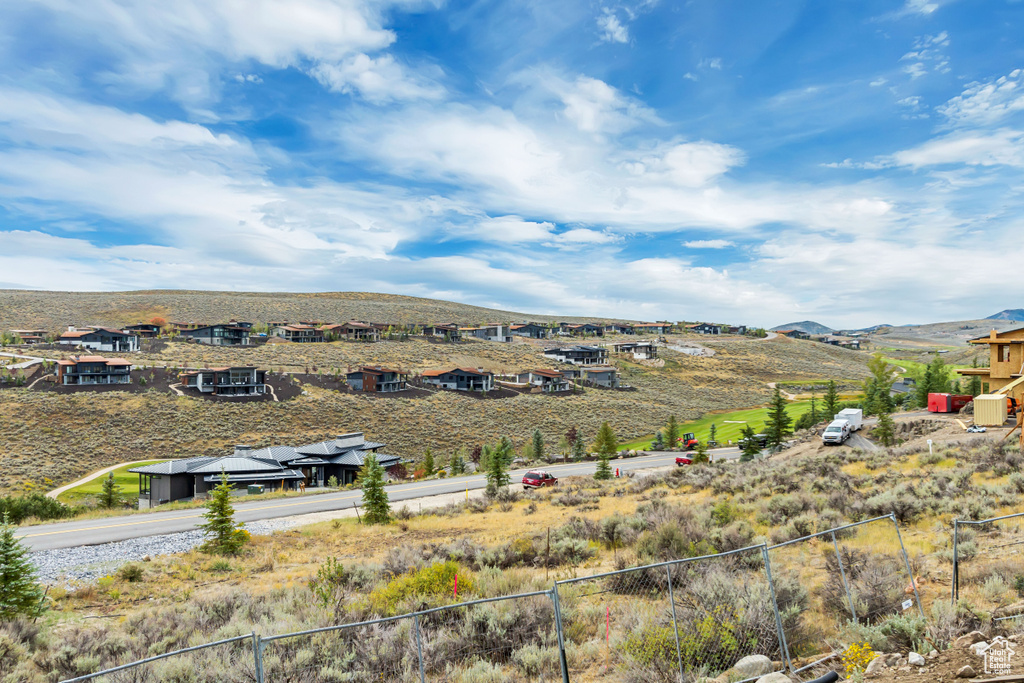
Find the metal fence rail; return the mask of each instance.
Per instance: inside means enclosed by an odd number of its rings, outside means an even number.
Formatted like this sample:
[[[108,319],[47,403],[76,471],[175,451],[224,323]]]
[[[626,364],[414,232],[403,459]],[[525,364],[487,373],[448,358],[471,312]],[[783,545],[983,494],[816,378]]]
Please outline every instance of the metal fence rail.
[[[792,606],[782,599],[781,612],[785,637],[783,641],[791,671],[796,674],[820,664],[836,655],[837,651],[826,644],[828,637],[836,635],[846,622],[874,623],[886,617],[907,612],[917,606],[917,613],[924,616],[911,566],[895,516],[892,514],[825,530],[767,548],[772,561],[778,567],[798,568],[790,577],[775,577],[775,589],[780,590],[780,582],[799,585],[807,597],[795,599]],[[793,667],[795,658],[808,658],[813,661],[798,667]],[[796,607],[803,599],[808,603],[806,609]]]
[[[964,589],[964,598],[976,603],[982,601],[994,605],[993,621],[1003,621],[1024,618],[1024,613],[1019,609],[1007,608],[1020,601],[1020,593],[1024,586],[1024,569],[1020,562],[1020,551],[1024,541],[1024,512],[981,520],[953,520],[953,550],[951,599],[954,604],[961,599],[961,585]]]

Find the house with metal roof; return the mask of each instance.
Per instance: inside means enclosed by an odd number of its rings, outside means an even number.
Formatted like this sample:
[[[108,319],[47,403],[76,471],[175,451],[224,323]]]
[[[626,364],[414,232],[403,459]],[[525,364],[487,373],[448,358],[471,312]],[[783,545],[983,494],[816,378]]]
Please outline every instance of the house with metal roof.
[[[32,344],[43,343],[46,337],[49,333],[44,329],[13,329],[8,331],[23,344]]]
[[[422,383],[445,389],[465,391],[490,391],[494,386],[493,374],[482,369],[464,368],[455,368],[448,370],[435,370],[422,372]]]
[[[513,335],[536,339],[546,339],[552,337],[552,330],[550,327],[536,323],[523,323],[521,324],[514,324],[510,326],[510,332]]]
[[[185,338],[190,338],[197,342],[211,345],[228,346],[249,346],[250,340],[251,323],[244,323],[230,322],[230,323],[200,326],[193,329],[181,329],[178,334]]]
[[[436,324],[434,325],[426,325],[422,326],[422,335],[426,337],[433,337],[444,338],[445,340],[454,342],[461,341],[462,336],[458,326],[454,324]]]
[[[260,370],[253,366],[238,366],[234,367],[208,368],[186,371],[179,374],[180,381],[185,388],[196,390],[201,393],[222,396],[248,396],[261,395],[266,392],[265,378],[266,371]]]
[[[652,342],[626,342],[624,343],[617,343],[613,345],[614,352],[621,354],[631,354],[634,359],[644,360],[657,358],[657,345]]]
[[[255,484],[273,491],[323,486],[334,476],[341,485],[353,483],[367,456],[372,453],[384,469],[388,470],[401,463],[401,457],[376,453],[384,444],[365,440],[363,433],[355,432],[340,435],[330,440],[298,447],[278,446],[256,449],[246,445],[235,446],[230,455],[219,457],[204,456],[132,468],[128,471],[139,474],[139,505],[142,509],[173,501],[205,497],[209,491],[220,483],[222,472],[227,475],[228,483],[239,489]]]
[[[518,373],[516,381],[520,384],[528,384],[539,389],[543,393],[566,391],[571,390],[571,383],[562,372],[553,370],[541,369],[536,369]]]
[[[122,384],[129,384],[132,362],[124,359],[109,359],[98,356],[73,356],[68,359],[61,359],[56,362],[56,380],[58,384],[72,386]]]
[[[578,345],[577,346],[553,348],[544,350],[544,355],[552,359],[562,362],[567,362],[576,365],[602,365],[607,362],[608,350],[602,347]]]
[[[290,324],[274,327],[272,331],[272,335],[297,343],[319,343],[324,341],[324,332],[316,326],[303,323]]]
[[[499,323],[490,323],[482,326],[472,327],[461,327],[460,331],[463,335],[478,338],[488,341],[510,343],[513,339],[507,325]]]
[[[80,329],[70,326],[68,330],[60,335],[57,341],[60,344],[89,349],[94,351],[118,353],[139,351],[140,345],[140,339],[138,335],[110,328],[101,327]]]
[[[138,324],[130,325],[123,328],[124,331],[130,333],[135,334],[143,338],[154,338],[159,336],[161,329],[160,325],[149,323],[140,323]]]
[[[325,325],[320,328],[326,339],[331,340],[340,339],[366,341],[379,341],[380,337],[380,330],[372,324],[358,321],[350,321],[346,323],[338,324]]]
[[[349,386],[356,391],[372,393],[385,393],[406,390],[406,374],[398,370],[377,366],[364,366],[352,372],[348,372],[346,376]]]
[[[584,380],[596,386],[608,388],[614,388],[619,386],[619,380],[616,368],[611,366],[588,366],[583,368],[583,376]]]

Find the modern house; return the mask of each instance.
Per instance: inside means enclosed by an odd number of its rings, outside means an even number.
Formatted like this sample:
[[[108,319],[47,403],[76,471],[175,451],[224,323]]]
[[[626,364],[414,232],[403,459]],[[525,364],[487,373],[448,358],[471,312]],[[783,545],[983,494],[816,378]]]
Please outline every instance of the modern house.
[[[616,368],[609,366],[588,366],[583,369],[583,379],[597,386],[609,388],[614,388],[619,386],[619,382]]]
[[[265,393],[265,379],[266,371],[257,369],[253,366],[211,368],[181,372],[179,376],[182,384],[188,389],[194,389],[202,393],[223,396],[246,396],[261,395]]]
[[[203,456],[133,468],[128,471],[139,474],[139,508],[143,509],[170,502],[206,496],[209,490],[219,485],[222,472],[227,475],[229,484],[241,490],[251,484],[259,484],[270,490],[294,490],[302,486],[324,486],[331,477],[336,477],[340,485],[352,483],[368,454],[373,453],[386,471],[401,463],[400,457],[376,453],[385,444],[366,441],[361,432],[340,435],[331,440],[298,447],[276,446],[256,450],[246,445],[235,446],[231,454],[223,457]]]
[[[998,391],[1012,384],[1011,388],[1004,393],[1016,399],[1018,405],[1024,403],[1024,352],[1024,327],[1001,332],[992,329],[988,336],[973,339],[968,342],[974,345],[988,345],[989,353],[989,367],[969,368],[956,369],[957,374],[969,377],[978,376],[982,383],[982,393],[987,394]]]
[[[10,334],[19,339],[24,344],[32,344],[43,343],[49,332],[44,329],[14,329],[9,330]]]
[[[517,376],[517,382],[521,384],[527,384],[540,388],[543,393],[554,392],[567,391],[571,389],[571,384],[563,373],[558,371],[543,369],[538,369],[521,372]]]
[[[613,348],[616,353],[627,354],[631,354],[634,359],[645,360],[657,358],[657,347],[655,343],[651,342],[626,342],[613,344]]]
[[[272,329],[272,335],[288,340],[292,342],[303,343],[318,343],[324,341],[324,335],[323,331],[314,326],[303,323],[279,326]]]
[[[470,336],[488,341],[497,342],[503,342],[507,343],[512,341],[512,337],[507,325],[495,323],[477,327],[464,327],[460,328],[460,332],[465,336]]]
[[[728,329],[729,334],[740,335],[745,335],[747,332],[747,326],[743,325],[738,326],[730,326]]]
[[[436,325],[428,325],[422,326],[422,335],[426,337],[436,337],[443,338],[447,341],[452,341],[454,342],[461,341],[462,336],[458,326],[454,324],[440,324]]]
[[[597,323],[583,323],[585,324],[566,325],[560,329],[573,336],[604,336],[605,326]]]
[[[723,329],[726,329],[726,326],[722,325],[707,323],[698,323],[696,324],[686,325],[686,330],[695,333],[709,335],[719,335],[723,334]]]
[[[339,324],[325,325],[320,328],[326,339],[340,339],[366,341],[378,341],[380,338],[380,331],[372,324],[356,321],[348,321],[350,322]]]
[[[250,328],[236,323],[230,323],[200,326],[193,329],[181,329],[179,333],[181,337],[191,338],[200,343],[223,346],[248,346],[250,342]]]
[[[141,324],[130,325],[123,328],[123,331],[127,333],[135,334],[142,338],[154,338],[159,336],[161,329],[160,325],[149,323],[139,323]]]
[[[577,345],[578,346],[552,348],[544,350],[544,355],[558,361],[571,363],[575,365],[602,365],[606,363],[608,355],[607,349],[601,347]]]
[[[59,385],[94,385],[129,384],[132,362],[124,359],[109,359],[97,356],[74,356],[69,359],[64,359],[56,361],[56,380]]]
[[[490,391],[494,386],[493,374],[482,369],[462,368],[454,368],[450,370],[439,370],[422,372],[422,383],[446,389],[465,391]]]
[[[773,330],[776,334],[785,336],[790,338],[806,340],[810,339],[810,334],[801,330],[793,329],[788,329],[784,330]]]
[[[670,323],[639,323],[632,326],[635,334],[656,334],[658,335],[665,334],[672,328]]]
[[[117,353],[138,351],[140,347],[140,339],[137,335],[110,328],[96,327],[97,328],[79,329],[70,326],[58,339],[59,344],[86,348],[96,351]]]
[[[509,329],[512,335],[536,339],[546,339],[551,337],[552,331],[549,327],[535,323],[525,323],[521,324],[512,324]]]
[[[634,326],[629,324],[612,323],[605,326],[605,333],[622,334],[626,334],[630,335],[635,334]]]
[[[356,391],[372,393],[381,393],[401,391],[407,388],[406,381],[407,374],[397,370],[378,366],[362,366],[358,370],[347,373],[347,383]]]

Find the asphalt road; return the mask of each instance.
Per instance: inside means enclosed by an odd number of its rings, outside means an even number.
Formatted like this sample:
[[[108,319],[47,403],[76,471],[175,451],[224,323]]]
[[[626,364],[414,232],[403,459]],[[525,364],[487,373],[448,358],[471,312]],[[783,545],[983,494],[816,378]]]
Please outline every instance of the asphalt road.
[[[135,538],[193,530],[202,520],[203,508],[162,512],[156,511],[125,516],[37,525],[17,528],[16,534],[30,550],[40,550],[98,544]],[[235,502],[235,519],[240,523],[303,514],[344,509],[361,504],[361,491],[355,490],[272,500]],[[387,486],[389,499],[393,503],[437,495],[485,488],[486,482],[482,475]],[[625,472],[674,464],[676,453],[657,453],[612,461],[612,467]],[[593,462],[550,465],[543,468],[558,477],[592,474],[597,464]],[[711,450],[715,460],[737,459],[740,451],[736,447]],[[518,469],[511,472],[513,487],[518,485],[527,469]]]

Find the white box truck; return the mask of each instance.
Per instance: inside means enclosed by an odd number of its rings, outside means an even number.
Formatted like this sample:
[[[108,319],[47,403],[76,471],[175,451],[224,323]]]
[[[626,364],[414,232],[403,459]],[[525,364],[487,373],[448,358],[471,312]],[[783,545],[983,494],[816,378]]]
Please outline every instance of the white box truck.
[[[857,431],[861,428],[863,421],[863,410],[859,408],[846,408],[837,413],[834,419],[839,420],[846,420],[850,425],[850,432]]]

